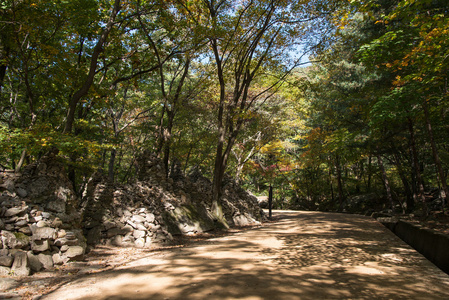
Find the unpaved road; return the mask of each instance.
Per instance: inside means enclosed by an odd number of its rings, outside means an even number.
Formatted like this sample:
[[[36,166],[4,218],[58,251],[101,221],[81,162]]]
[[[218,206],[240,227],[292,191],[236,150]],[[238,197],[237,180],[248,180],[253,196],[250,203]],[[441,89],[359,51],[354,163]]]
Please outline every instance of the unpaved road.
[[[51,294],[45,295],[40,299],[250,299],[449,299],[449,277],[373,219],[366,217],[332,213],[310,212],[274,212],[279,221],[266,224],[262,227],[208,240],[183,248],[154,252],[116,269],[84,276],[60,287]]]

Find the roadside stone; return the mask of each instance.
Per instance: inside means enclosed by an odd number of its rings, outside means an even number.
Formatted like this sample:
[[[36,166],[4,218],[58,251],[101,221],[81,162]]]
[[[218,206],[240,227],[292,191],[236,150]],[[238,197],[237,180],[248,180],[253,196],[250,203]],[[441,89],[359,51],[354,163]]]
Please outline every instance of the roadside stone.
[[[139,215],[133,215],[132,220],[137,223],[143,223],[145,220],[145,218]]]
[[[56,239],[54,243],[55,243],[55,246],[62,247],[60,246],[66,245],[70,246],[74,246],[79,244],[78,240],[70,240],[66,238],[58,238],[60,239]]]
[[[50,249],[49,241],[45,239],[46,240],[35,240],[31,241],[31,249],[36,252],[43,252]]]
[[[44,269],[49,270],[53,269],[54,265],[52,257],[52,255],[40,253],[40,254],[37,255],[37,257],[42,264]]]
[[[152,213],[147,213],[145,218],[147,222],[152,223],[155,221],[155,215]]]
[[[40,261],[39,258],[35,255],[34,255],[32,251],[28,251],[27,254],[30,265],[30,269],[34,272],[38,272],[42,270],[43,269],[43,265]]]
[[[41,216],[46,219],[49,219],[51,215],[49,212],[42,212]]]
[[[13,207],[9,209],[5,212],[4,217],[10,217],[18,215],[24,212],[28,209],[28,206],[23,206],[25,207]]]
[[[61,230],[58,230],[57,234],[57,238],[62,238],[66,236],[66,231],[63,229],[59,229]]]
[[[42,221],[43,217],[42,219],[42,216],[38,215],[40,216],[35,216],[30,219],[31,222],[37,222]]]
[[[69,248],[69,246],[67,245],[63,245],[62,247],[61,245],[60,251],[62,252],[66,252]]]
[[[28,220],[19,220],[21,221],[17,221],[15,224],[16,227],[22,227],[28,224]]]
[[[0,266],[11,267],[13,263],[14,259],[13,257],[8,255],[9,256],[0,256]]]
[[[51,227],[57,228],[61,227],[61,226],[63,223],[60,218],[58,218],[58,217],[54,219],[51,225],[53,226]]]
[[[135,230],[133,233],[133,236],[137,239],[145,237],[146,232],[144,231],[139,230]]]
[[[109,220],[103,223],[103,224],[106,230],[111,230],[109,229],[113,228],[117,227],[116,223],[112,221],[109,221]]]
[[[30,241],[30,237],[22,233],[18,232],[12,233],[13,232],[3,230],[2,232],[1,232],[3,245],[6,246],[11,249],[19,249],[26,248],[28,245]]]
[[[18,231],[24,234],[29,236],[32,235],[31,228],[30,230],[29,226],[25,226],[25,227],[18,228],[20,229]]]
[[[121,235],[117,235],[113,236],[110,240],[112,245],[118,246],[122,246],[123,244],[123,236]]]
[[[137,238],[134,243],[136,247],[141,248],[143,248],[145,245],[145,239],[143,238]]]
[[[28,258],[27,253],[23,251],[17,251],[14,255],[14,261],[11,270],[12,273],[17,276],[29,276],[31,271]]]
[[[54,265],[62,265],[64,263],[64,259],[63,258],[59,253],[56,253],[52,255],[52,258]]]
[[[70,246],[68,250],[63,255],[71,260],[80,260],[83,258],[84,254],[84,249],[80,246]]]
[[[54,228],[48,227],[44,227],[30,226],[31,230],[33,235],[32,236],[33,240],[52,239],[54,239],[56,234],[56,230]]]
[[[26,190],[20,187],[16,189],[16,191],[17,195],[18,195],[22,198],[23,198],[27,197],[28,193]]]
[[[66,239],[71,240],[75,240],[76,238],[76,234],[74,232],[68,231],[66,233]]]
[[[49,224],[45,221],[41,221],[43,220],[39,221],[36,223],[36,226],[40,228],[49,227]]]

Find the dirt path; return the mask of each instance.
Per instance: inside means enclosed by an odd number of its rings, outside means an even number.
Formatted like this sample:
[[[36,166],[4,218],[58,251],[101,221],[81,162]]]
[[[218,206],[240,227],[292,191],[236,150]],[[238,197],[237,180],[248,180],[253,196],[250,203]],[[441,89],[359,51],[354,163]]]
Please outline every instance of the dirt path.
[[[449,299],[449,277],[373,219],[366,217],[331,213],[309,212],[275,212],[276,221],[257,228],[203,241],[186,247],[144,254],[138,259],[114,269],[83,276],[62,286],[39,299],[250,299]]]

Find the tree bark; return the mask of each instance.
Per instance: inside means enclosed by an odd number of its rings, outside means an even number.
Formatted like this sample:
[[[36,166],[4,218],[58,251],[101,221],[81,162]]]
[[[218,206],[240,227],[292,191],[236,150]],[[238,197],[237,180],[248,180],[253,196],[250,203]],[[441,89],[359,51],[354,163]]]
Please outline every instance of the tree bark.
[[[69,108],[67,114],[65,126],[63,132],[66,133],[70,133],[72,129],[75,118],[75,113],[78,103],[88,92],[93,83],[95,76],[98,62],[99,54],[103,51],[103,47],[106,42],[109,35],[113,28],[115,21],[117,15],[121,8],[120,0],[115,0],[114,5],[112,9],[111,14],[105,28],[102,33],[93,50],[90,62],[89,72],[83,84],[79,90],[74,93],[69,102]]]
[[[447,202],[447,198],[449,193],[448,190],[446,179],[439,156],[435,141],[431,124],[427,102],[425,99],[422,106],[423,107],[426,125],[426,127],[431,145],[433,157],[437,170],[437,174],[439,178],[440,182],[442,186],[442,193],[443,205],[444,207]]]
[[[340,161],[340,157],[337,153],[336,158],[336,160],[335,165],[336,163],[337,179],[338,190],[339,206],[338,211],[342,211],[343,209],[343,204],[345,199],[343,189],[342,177],[342,173]]]
[[[392,210],[394,211],[394,205],[391,189],[386,171],[384,167],[382,159],[380,154],[377,154],[378,163],[381,170],[383,180],[387,196],[387,199],[390,205]]]
[[[399,154],[398,153],[395,148],[394,156],[395,160],[395,164],[396,164],[399,176],[403,184],[404,190],[406,197],[406,203],[407,209],[405,209],[409,212],[413,211],[414,207],[414,202],[413,195],[411,190],[410,185],[407,179],[402,166]],[[405,211],[403,208],[403,213],[405,213]]]
[[[410,137],[410,148],[412,155],[413,164],[413,168],[418,187],[418,194],[417,196],[419,200],[423,205],[424,206],[426,215],[428,210],[427,205],[425,200],[424,187],[420,169],[417,151],[416,146],[416,142],[415,138],[413,122],[411,118],[409,116],[408,121],[408,126]]]

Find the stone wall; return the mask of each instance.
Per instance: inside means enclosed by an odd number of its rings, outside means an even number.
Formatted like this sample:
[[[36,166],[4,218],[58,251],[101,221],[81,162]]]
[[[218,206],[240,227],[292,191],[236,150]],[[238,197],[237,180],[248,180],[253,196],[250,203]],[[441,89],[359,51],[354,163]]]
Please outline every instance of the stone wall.
[[[204,232],[214,229],[215,225],[214,219],[209,210],[211,202],[211,182],[196,171],[188,176],[183,175],[177,162],[171,168],[170,176],[166,177],[166,172],[162,161],[153,154],[144,152],[138,159],[138,180],[132,184],[112,186],[104,176],[97,174],[91,178],[83,195],[83,226],[88,245],[93,245],[101,243],[123,246],[130,246],[150,248],[172,240],[174,235],[186,235]],[[255,197],[251,196],[232,181],[228,180],[224,188],[223,206],[225,215],[230,225],[241,226],[259,224],[262,217],[262,212]]]
[[[173,165],[167,178],[162,161],[153,154],[143,153],[138,160],[138,179],[131,184],[112,184],[102,173],[95,173],[87,183],[81,199],[76,197],[63,165],[59,160],[57,153],[53,152],[45,156],[36,163],[26,167],[21,175],[2,172],[0,179],[1,204],[0,217],[0,275],[25,275],[45,269],[50,270],[56,265],[83,258],[84,254],[92,247],[98,244],[105,244],[130,247],[151,248],[171,241],[174,235],[189,235],[213,230],[216,225],[209,209],[211,205],[211,182],[197,171],[193,172],[188,176],[183,175],[178,162]],[[258,205],[255,197],[249,194],[230,179],[226,179],[224,184],[223,201],[223,211],[229,225],[242,226],[259,224],[264,214]]]
[[[36,163],[28,166],[24,169],[22,174],[17,174],[4,172],[0,173],[0,202],[1,206],[0,215],[0,228],[1,232],[0,249],[0,274],[28,275],[32,272],[36,272],[45,269],[52,269],[55,265],[62,264],[71,260],[83,258],[86,246],[80,225],[81,215],[76,208],[78,200],[66,175],[63,165],[58,160],[55,151],[45,156]]]

